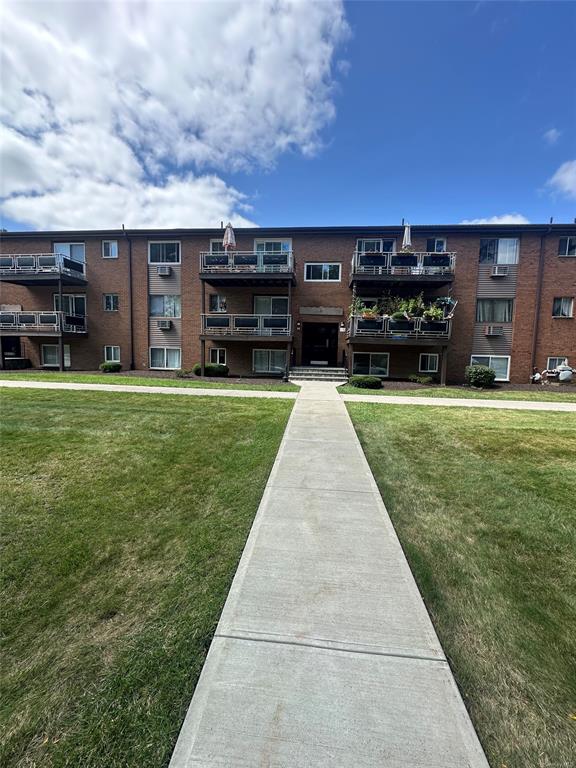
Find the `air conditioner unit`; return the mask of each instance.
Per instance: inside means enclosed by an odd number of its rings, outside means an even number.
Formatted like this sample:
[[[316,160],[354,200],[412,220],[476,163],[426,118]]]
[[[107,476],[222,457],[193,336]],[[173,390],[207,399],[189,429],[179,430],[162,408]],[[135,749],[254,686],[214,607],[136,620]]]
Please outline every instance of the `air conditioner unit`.
[[[508,265],[496,265],[492,267],[491,276],[493,278],[507,277],[509,271],[508,269]]]
[[[503,327],[499,325],[489,325],[485,327],[484,335],[492,337],[495,336],[503,336]]]
[[[163,330],[170,330],[172,326],[172,321],[169,319],[161,319],[163,320],[158,320],[158,329]]]
[[[167,265],[161,265],[157,266],[157,274],[160,276],[170,276],[171,272],[171,266]]]

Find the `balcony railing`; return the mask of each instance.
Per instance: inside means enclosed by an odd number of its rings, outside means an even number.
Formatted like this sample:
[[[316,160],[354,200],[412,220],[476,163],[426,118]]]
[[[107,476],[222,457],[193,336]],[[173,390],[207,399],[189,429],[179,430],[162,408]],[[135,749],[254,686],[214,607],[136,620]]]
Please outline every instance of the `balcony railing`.
[[[61,254],[46,253],[42,254],[0,254],[0,276],[19,276],[49,274],[63,274],[81,278],[85,277],[85,264],[77,261]]]
[[[87,333],[87,320],[85,316],[72,315],[56,311],[52,312],[48,311],[28,312],[20,311],[16,312],[2,311],[0,315],[0,330],[16,333],[36,333],[59,334],[61,330],[66,333]]]
[[[406,254],[398,252],[360,252],[356,251],[353,255],[352,262],[352,273],[359,274],[377,276],[394,275],[403,276],[449,276],[454,274],[456,256],[455,252],[418,252]]]
[[[350,321],[349,334],[354,337],[369,336],[375,336],[383,338],[398,339],[404,338],[415,339],[449,339],[451,334],[451,319],[447,318],[443,320],[433,321],[427,321],[423,318],[418,318],[397,320],[382,317],[373,319],[365,319],[360,316],[353,316]]]
[[[287,337],[291,335],[292,319],[290,315],[222,314],[214,314],[212,315],[202,315],[202,331],[204,335],[239,337],[279,337]]]
[[[293,252],[231,251],[229,252],[200,252],[200,273],[213,273],[250,274],[254,273],[275,274],[289,274],[293,272]]]

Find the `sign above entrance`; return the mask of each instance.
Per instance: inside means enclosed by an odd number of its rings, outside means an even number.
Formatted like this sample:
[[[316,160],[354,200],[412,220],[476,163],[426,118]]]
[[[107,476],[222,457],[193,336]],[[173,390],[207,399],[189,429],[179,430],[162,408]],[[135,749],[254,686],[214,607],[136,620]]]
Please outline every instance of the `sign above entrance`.
[[[343,316],[343,309],[340,307],[300,307],[299,310],[301,315],[310,315],[333,316]]]

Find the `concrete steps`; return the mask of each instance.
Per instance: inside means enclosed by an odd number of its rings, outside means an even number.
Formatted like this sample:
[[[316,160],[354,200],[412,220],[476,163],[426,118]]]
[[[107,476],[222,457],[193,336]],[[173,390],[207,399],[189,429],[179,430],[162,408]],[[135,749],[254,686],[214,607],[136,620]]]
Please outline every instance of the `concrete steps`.
[[[290,368],[289,381],[305,381],[346,382],[348,379],[348,374],[346,369],[341,367],[326,367],[304,366]]]

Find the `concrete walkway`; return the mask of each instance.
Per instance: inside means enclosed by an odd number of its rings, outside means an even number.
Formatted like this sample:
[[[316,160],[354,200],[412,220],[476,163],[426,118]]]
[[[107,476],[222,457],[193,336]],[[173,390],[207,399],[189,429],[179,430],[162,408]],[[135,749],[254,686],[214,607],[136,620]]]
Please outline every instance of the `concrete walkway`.
[[[307,382],[298,396],[170,764],[170,768],[217,767],[322,768],[488,768],[486,761],[344,405],[333,385]]]

